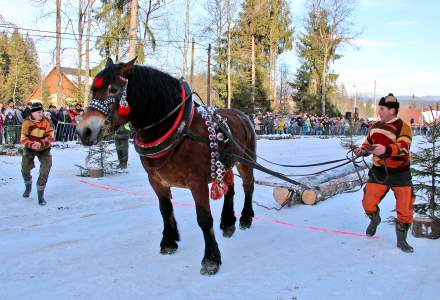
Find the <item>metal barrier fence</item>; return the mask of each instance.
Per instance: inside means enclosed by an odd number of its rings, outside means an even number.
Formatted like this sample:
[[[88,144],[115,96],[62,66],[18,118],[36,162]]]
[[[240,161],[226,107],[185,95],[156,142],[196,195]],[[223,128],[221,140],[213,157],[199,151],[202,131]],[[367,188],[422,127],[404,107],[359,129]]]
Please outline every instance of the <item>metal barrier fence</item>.
[[[0,127],[0,145],[3,144],[11,145],[20,143],[21,135],[21,125],[8,125]],[[64,142],[78,140],[75,132],[76,124],[60,122],[58,122],[54,133],[56,141]]]
[[[55,129],[55,140],[58,141],[65,142],[70,141],[77,140],[77,136],[75,132],[76,130],[76,124],[60,122],[59,120]]]
[[[368,134],[369,128],[365,127],[358,127],[351,129],[347,126],[332,126],[321,128],[323,127],[313,127],[301,126],[289,127],[282,130],[278,130],[274,129],[271,130],[264,126],[260,126],[259,128],[260,129],[256,128],[257,135],[268,135],[287,134],[303,136],[344,136],[349,135],[351,130],[353,135],[362,135],[366,136]],[[429,128],[425,127],[421,127],[417,126],[412,128],[413,135],[425,135],[429,132]]]
[[[324,135],[329,136],[342,136],[350,134],[350,128],[345,126],[332,126],[324,128],[310,128],[305,126],[301,127],[289,127],[282,130],[272,130],[270,131],[261,125],[260,129],[256,129],[257,135],[280,134],[289,134],[303,136],[320,136]],[[20,144],[21,129],[21,125],[9,125],[0,127],[0,144]],[[76,128],[76,124],[70,123],[58,122],[55,131],[55,140],[57,141],[64,142],[77,140],[77,136],[75,132]],[[425,127],[413,127],[413,135],[425,135],[429,134],[429,128]],[[368,132],[368,128],[354,128],[353,135],[366,135]]]

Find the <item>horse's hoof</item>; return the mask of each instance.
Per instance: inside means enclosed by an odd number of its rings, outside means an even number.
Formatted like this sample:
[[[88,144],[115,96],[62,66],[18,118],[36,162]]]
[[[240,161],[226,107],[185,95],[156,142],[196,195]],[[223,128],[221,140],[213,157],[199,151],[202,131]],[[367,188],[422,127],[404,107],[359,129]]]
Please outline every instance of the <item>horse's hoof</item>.
[[[251,227],[252,223],[252,218],[240,218],[240,229],[245,230],[245,229],[249,229]]]
[[[177,251],[178,247],[178,244],[174,241],[164,240],[166,241],[162,241],[160,247],[160,253],[163,254],[173,254]]]
[[[169,255],[174,254],[177,250],[177,248],[167,247],[161,247],[160,252],[161,254],[165,255]]]
[[[226,238],[232,237],[236,229],[235,224],[234,225],[228,226],[221,226],[221,228],[223,232],[223,237],[228,237]]]
[[[212,260],[203,260],[202,265],[200,272],[201,275],[213,275],[217,273],[220,267],[220,265],[219,263]]]

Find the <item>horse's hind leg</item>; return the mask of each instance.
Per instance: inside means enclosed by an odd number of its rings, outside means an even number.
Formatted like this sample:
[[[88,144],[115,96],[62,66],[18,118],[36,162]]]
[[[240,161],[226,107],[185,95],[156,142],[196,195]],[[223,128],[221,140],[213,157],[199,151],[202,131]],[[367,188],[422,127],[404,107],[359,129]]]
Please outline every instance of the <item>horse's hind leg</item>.
[[[253,218],[254,217],[254,213],[252,205],[252,200],[254,188],[254,183],[253,168],[247,166],[242,164],[237,164],[237,168],[239,172],[243,182],[243,187],[245,195],[244,205],[243,208],[240,219],[240,229],[247,229],[251,227]]]
[[[222,229],[224,238],[225,237],[230,237],[234,234],[235,230],[235,226],[236,218],[234,212],[234,184],[230,185],[228,185],[228,192],[225,194],[224,199],[223,207],[221,215],[221,219],[220,228]]]
[[[202,267],[200,271],[202,275],[212,275],[218,272],[221,262],[221,255],[215,237],[213,227],[213,220],[210,209],[208,183],[202,183],[191,188],[191,191],[194,198],[196,207],[197,221],[203,233],[205,242],[205,252],[204,257],[201,263]]]
[[[160,254],[173,254],[179,248],[177,243],[180,239],[176,221],[174,215],[173,210],[173,206],[171,202],[171,191],[169,187],[162,186],[161,184],[154,181],[155,180],[149,180],[159,200],[159,204],[160,210],[163,220],[164,226],[163,235],[162,239],[160,243]]]

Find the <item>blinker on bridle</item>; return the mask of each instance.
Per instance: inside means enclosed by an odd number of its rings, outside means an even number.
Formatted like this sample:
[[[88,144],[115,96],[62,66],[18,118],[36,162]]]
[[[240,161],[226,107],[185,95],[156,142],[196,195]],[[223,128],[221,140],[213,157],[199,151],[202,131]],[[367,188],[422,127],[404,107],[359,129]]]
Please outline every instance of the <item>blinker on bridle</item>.
[[[117,95],[111,95],[104,98],[104,100],[92,99],[89,104],[89,107],[102,113],[107,117],[110,111],[110,106],[116,102]],[[120,95],[119,103],[118,114],[122,116],[127,116],[130,112],[130,108],[129,104],[127,100],[127,92],[128,80],[122,77],[119,78],[125,82],[125,83]],[[103,77],[96,77],[93,83],[93,87],[96,89],[102,88],[103,84]]]

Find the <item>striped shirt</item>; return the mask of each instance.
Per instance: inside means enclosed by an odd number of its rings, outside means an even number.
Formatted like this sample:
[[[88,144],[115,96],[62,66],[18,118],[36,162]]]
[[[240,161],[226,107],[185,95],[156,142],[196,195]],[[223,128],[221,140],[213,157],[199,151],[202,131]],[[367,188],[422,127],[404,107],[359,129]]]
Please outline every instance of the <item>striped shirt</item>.
[[[22,124],[21,133],[21,143],[27,148],[31,149],[35,151],[41,151],[51,147],[51,144],[54,140],[54,132],[52,127],[49,121],[44,116],[40,121],[36,121],[29,118],[25,120]],[[41,148],[37,150],[31,148],[35,142],[39,142],[41,144]]]
[[[410,148],[412,140],[412,130],[408,124],[398,117],[397,117],[387,122],[382,122],[380,121],[375,123],[370,130],[367,137],[361,146],[362,150],[367,150],[371,149],[371,146],[375,144],[380,144],[385,146],[385,155],[379,157],[375,155],[373,157],[373,165],[378,168],[382,169],[386,166],[392,172],[409,169],[410,161],[411,157],[410,152]]]

